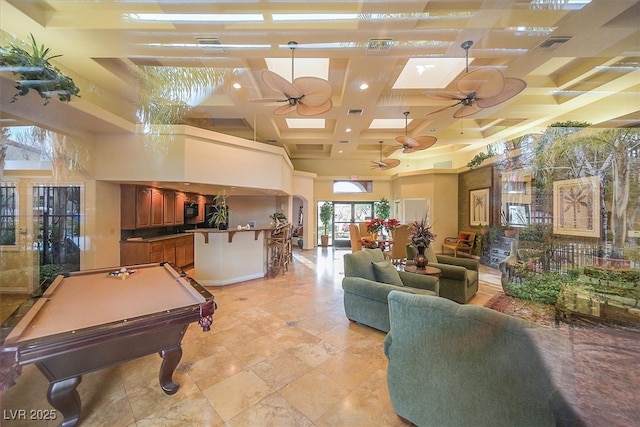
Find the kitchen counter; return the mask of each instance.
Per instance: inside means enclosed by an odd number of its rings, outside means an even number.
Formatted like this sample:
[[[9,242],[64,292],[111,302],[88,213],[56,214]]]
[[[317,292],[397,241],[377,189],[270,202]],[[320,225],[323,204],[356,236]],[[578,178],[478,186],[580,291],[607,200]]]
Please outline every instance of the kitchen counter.
[[[264,241],[276,228],[272,226],[260,226],[253,228],[240,230],[236,228],[225,230],[201,228],[186,231],[194,235],[194,279],[204,286],[220,286],[264,277],[267,271],[267,249]]]

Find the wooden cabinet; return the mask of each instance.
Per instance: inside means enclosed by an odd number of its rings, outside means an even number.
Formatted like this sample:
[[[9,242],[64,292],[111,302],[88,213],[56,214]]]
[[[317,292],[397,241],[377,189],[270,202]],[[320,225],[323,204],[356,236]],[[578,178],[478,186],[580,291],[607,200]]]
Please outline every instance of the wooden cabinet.
[[[137,228],[146,228],[151,226],[152,189],[148,187],[136,187],[136,203],[135,207],[136,219],[135,223]]]
[[[164,190],[163,195],[163,224],[167,226],[176,225],[176,193],[171,190]]]
[[[182,192],[175,192],[175,225],[181,225],[185,223],[184,212],[184,204],[187,200],[187,195]]]
[[[194,261],[194,253],[193,234],[185,234],[183,235],[172,236],[152,241],[139,240],[141,241],[124,241],[120,243],[120,261],[121,265],[130,265],[161,262],[170,262],[181,268],[192,265]]]
[[[184,204],[189,198],[190,194],[171,190],[166,190],[144,186],[128,185],[121,185],[121,229],[128,230],[155,227],[181,225],[185,224],[184,211]],[[200,204],[199,217],[190,223],[204,222],[204,206],[206,202],[206,196],[200,195],[191,195],[192,199]]]
[[[193,265],[194,263],[194,235],[190,234],[192,235],[187,236],[185,251],[185,265]]]
[[[202,195],[198,195],[197,198],[198,208],[197,223],[201,223],[204,222],[205,218],[205,214],[206,196]]]
[[[150,227],[159,227],[164,225],[163,219],[164,201],[164,197],[163,190],[155,188],[151,188],[151,213],[150,211],[151,222]]]

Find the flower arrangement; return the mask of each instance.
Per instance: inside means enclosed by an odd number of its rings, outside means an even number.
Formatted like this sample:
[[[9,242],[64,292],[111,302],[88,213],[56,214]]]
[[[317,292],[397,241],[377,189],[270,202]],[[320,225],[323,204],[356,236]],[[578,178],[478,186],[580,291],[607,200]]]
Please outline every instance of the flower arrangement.
[[[377,233],[381,231],[385,226],[385,220],[381,218],[377,217],[376,217],[367,222],[366,227],[367,225],[367,231],[371,233]]]
[[[390,233],[392,231],[399,227],[401,224],[398,220],[394,218],[390,218],[390,219],[385,220],[384,225],[385,230]]]
[[[287,222],[287,218],[285,214],[280,212],[276,212],[269,216],[274,222],[277,225],[284,224]]]
[[[417,248],[428,248],[431,242],[435,240],[437,236],[431,231],[431,226],[427,225],[426,218],[421,219],[423,220],[412,222],[410,234],[410,239],[413,245]]]

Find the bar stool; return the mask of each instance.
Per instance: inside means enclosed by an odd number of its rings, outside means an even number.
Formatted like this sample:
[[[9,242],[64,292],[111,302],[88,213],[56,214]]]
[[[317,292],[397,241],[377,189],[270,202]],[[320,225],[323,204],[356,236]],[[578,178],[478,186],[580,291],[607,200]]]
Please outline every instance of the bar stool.
[[[288,264],[290,256],[289,250],[290,242],[287,238],[288,234],[290,241],[290,226],[285,226],[276,228],[266,240],[267,248],[267,275],[271,278],[276,277],[281,271],[283,275],[288,269]],[[287,230],[289,231],[287,235]]]

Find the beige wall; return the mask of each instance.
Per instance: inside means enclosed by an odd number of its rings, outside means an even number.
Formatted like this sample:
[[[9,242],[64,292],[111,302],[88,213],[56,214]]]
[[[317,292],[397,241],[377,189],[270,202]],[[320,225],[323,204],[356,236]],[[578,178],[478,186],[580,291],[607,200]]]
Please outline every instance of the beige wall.
[[[434,233],[438,236],[434,244],[434,248],[438,253],[441,249],[441,244],[445,237],[458,235],[458,177],[456,173],[449,171],[445,172],[427,171],[422,173],[399,176],[393,182],[394,199],[402,202],[407,199],[425,198],[429,200],[430,215]]]

